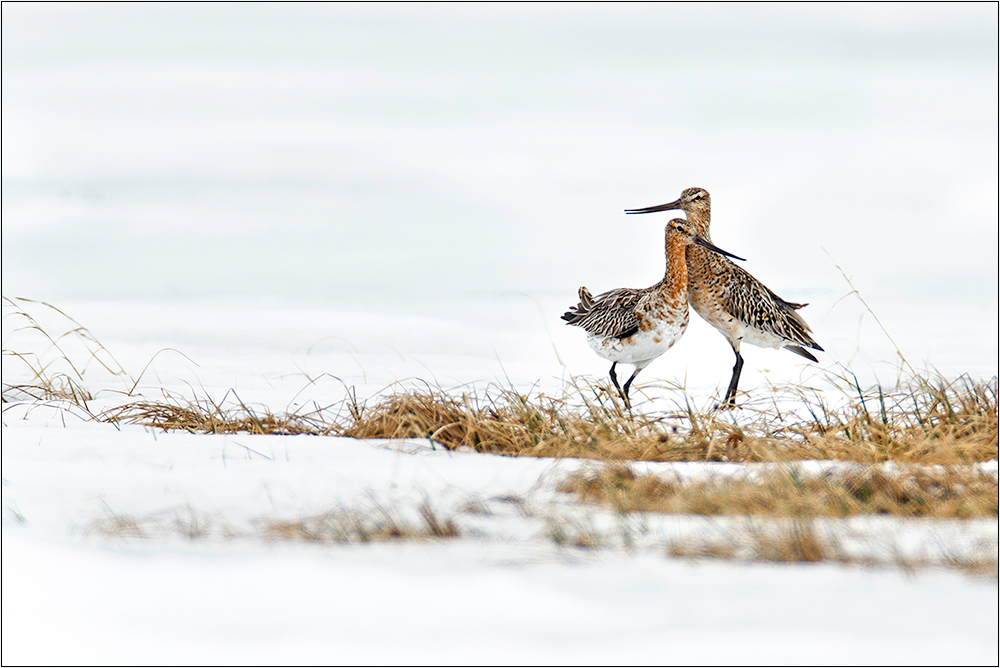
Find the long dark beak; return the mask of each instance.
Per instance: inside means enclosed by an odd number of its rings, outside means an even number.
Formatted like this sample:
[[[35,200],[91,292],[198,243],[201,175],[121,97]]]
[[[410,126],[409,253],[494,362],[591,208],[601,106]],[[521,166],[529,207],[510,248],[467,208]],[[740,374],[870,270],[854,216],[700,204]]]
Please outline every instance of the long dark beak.
[[[680,206],[680,199],[670,202],[670,203],[638,209],[625,210],[625,214],[644,214],[664,211],[679,210],[683,207]]]
[[[745,258],[740,257],[723,250],[715,246],[697,234],[693,236],[693,241],[699,245],[721,255],[741,261],[745,261]]]

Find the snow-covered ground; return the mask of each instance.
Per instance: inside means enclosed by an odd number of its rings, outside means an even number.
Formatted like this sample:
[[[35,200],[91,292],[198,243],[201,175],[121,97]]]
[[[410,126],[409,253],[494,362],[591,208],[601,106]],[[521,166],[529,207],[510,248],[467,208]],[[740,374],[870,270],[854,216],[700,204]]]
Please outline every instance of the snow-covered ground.
[[[17,5],[3,4],[3,295],[47,300],[77,320],[107,349],[97,357],[128,375],[111,375],[76,334],[58,340],[100,408],[120,402],[133,385],[144,396],[221,397],[233,389],[244,403],[279,411],[375,396],[394,383],[480,389],[490,383],[558,395],[574,375],[606,376],[607,367],[559,317],[577,290],[649,285],[660,277],[664,217],[625,218],[622,209],[666,202],[694,184],[713,193],[715,242],[747,258],[747,268],[787,299],[811,302],[803,312],[827,352],[816,366],[782,351],[747,349],[742,387],[753,400],[790,381],[834,397],[846,368],[864,384],[895,382],[902,363],[985,379],[997,375],[997,6],[691,6]],[[420,442],[366,442],[320,437],[167,434],[88,421],[80,410],[3,405],[3,663],[997,663],[997,584],[931,568],[914,574],[829,565],[777,566],[688,562],[664,556],[670,536],[711,533],[720,523],[681,518],[622,518],[572,503],[552,483],[582,463],[443,452]],[[294,519],[335,509],[391,508],[411,515],[424,500],[460,526],[461,538],[371,545],[265,542],[249,530],[259,518]],[[650,406],[688,394],[697,405],[710,405],[731,373],[732,353],[722,338],[694,316],[686,337],[637,380]],[[886,539],[907,555],[935,556],[997,535],[997,522],[861,522],[835,530]],[[42,356],[51,372],[72,370],[6,303],[3,348]],[[197,518],[244,534],[191,540],[169,530],[172,520]],[[559,546],[547,536],[553,523],[593,532],[602,545],[593,551]],[[110,538],[94,528],[115,514],[140,521],[147,538]],[[16,301],[56,337],[75,326],[43,305]],[[23,360],[4,354],[3,384],[32,381]]]
[[[690,562],[665,556],[671,539],[711,537],[739,520],[634,515],[624,518],[598,508],[579,505],[553,488],[560,477],[586,463],[444,451],[424,441],[370,441],[314,436],[201,435],[95,423],[82,412],[29,402],[5,406],[3,425],[4,663],[260,662],[415,663],[991,663],[997,652],[996,583],[934,568],[911,573],[830,565],[776,566]],[[276,409],[339,405],[351,384],[361,397],[373,396],[391,382],[433,378],[447,386],[461,378],[501,378],[519,387],[561,391],[563,367],[544,360],[552,345],[538,334],[539,359],[513,352],[527,332],[495,333],[421,317],[393,318],[315,310],[209,307],[155,310],[120,302],[117,307],[78,305],[106,336],[101,341],[131,376],[111,375],[86,352],[88,344],[72,334],[59,340],[63,352],[76,361],[94,398],[91,412],[120,403],[145,366],[135,392],[158,399],[163,389],[183,397],[221,397],[231,388],[248,404]],[[859,557],[929,559],[973,554],[980,543],[997,545],[997,522],[859,520],[827,523],[826,529]],[[327,512],[392,513],[415,522],[425,501],[443,519],[454,520],[461,537],[370,545],[268,541],[259,530],[261,520],[300,520]],[[50,372],[69,369],[9,307],[5,317],[5,348],[40,353]],[[730,464],[659,464],[651,470],[697,476],[723,474],[741,468]],[[322,348],[325,322],[350,322],[366,335]],[[22,359],[4,358],[4,383],[31,382]],[[39,304],[22,304],[56,335],[65,319]],[[587,536],[596,549],[566,547],[551,539],[554,530]],[[134,522],[144,536],[102,531],[115,517]],[[479,336],[511,346],[495,353],[506,365],[477,348]],[[649,396],[677,400],[679,390],[644,385]],[[190,540],[183,532],[200,525],[206,536]],[[341,380],[319,376],[343,368]],[[395,334],[397,348],[379,343]],[[444,345],[429,335],[440,330]]]
[[[997,589],[994,582],[931,569],[913,574],[822,565],[776,566],[693,563],[665,557],[666,538],[718,530],[721,520],[656,517],[615,518],[613,514],[572,504],[551,488],[561,473],[577,468],[577,462],[434,451],[426,443],[278,436],[159,434],[135,427],[45,422],[40,411],[26,421],[5,421],[3,437],[4,501],[4,663],[792,663],[991,663],[997,652]],[[425,500],[460,527],[461,538],[369,545],[269,542],[252,531],[254,519],[300,519],[332,510],[380,507],[406,516]],[[924,522],[917,528],[893,521],[853,527],[854,534],[876,535],[912,556],[997,537],[995,521]],[[552,527],[585,530],[599,541],[596,549],[560,547],[547,537]],[[106,536],[94,528],[115,515],[137,520],[147,537]],[[174,520],[201,520],[207,537],[191,540],[170,529]],[[225,527],[242,537],[223,538]]]
[[[362,663],[617,664],[992,664],[996,658],[996,588],[976,585],[954,574],[929,574],[914,578],[896,573],[871,573],[821,566],[734,566],[667,561],[657,556],[605,556],[597,559],[493,561],[476,546],[460,543],[432,547],[383,545],[329,549],[308,547],[185,549],[172,546],[149,549],[70,548],[4,537],[4,571],[16,573],[4,585],[6,663]]]

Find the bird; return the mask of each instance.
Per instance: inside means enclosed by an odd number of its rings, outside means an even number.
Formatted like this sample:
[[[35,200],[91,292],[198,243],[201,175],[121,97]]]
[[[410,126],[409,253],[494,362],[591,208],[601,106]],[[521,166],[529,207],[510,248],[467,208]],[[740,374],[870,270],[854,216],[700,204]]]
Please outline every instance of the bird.
[[[689,322],[688,295],[688,266],[684,251],[696,244],[707,252],[744,260],[715,246],[694,231],[694,225],[680,217],[669,221],[665,229],[666,270],[663,279],[654,285],[643,289],[621,288],[602,293],[595,298],[585,286],[578,289],[579,302],[560,317],[570,325],[582,327],[587,333],[588,345],[601,357],[612,362],[610,377],[626,407],[630,412],[629,388],[639,372],[664,353],[681,337]],[[623,387],[619,383],[616,372],[617,363],[631,364],[636,368]]]
[[[743,268],[723,257],[692,244],[686,251],[686,262],[688,273],[688,297],[691,307],[726,338],[735,353],[736,359],[728,389],[720,407],[728,408],[735,407],[735,397],[744,361],[740,351],[741,343],[748,343],[759,347],[784,348],[814,362],[819,361],[807,348],[819,351],[824,350],[812,337],[811,328],[797,311],[808,304],[785,301]],[[657,206],[625,210],[626,215],[683,210],[695,234],[710,242],[711,200],[709,193],[701,187],[685,188],[677,200]]]

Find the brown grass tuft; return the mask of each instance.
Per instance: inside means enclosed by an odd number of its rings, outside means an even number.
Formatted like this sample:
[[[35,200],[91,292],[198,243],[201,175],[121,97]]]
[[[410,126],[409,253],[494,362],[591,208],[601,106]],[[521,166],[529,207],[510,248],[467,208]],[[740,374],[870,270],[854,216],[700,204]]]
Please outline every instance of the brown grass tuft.
[[[780,467],[751,476],[716,477],[686,481],[665,479],[651,474],[638,475],[625,465],[608,465],[594,471],[572,474],[558,484],[557,490],[575,495],[582,501],[607,505],[619,512],[653,512],[704,515],[746,515],[801,518],[822,516],[887,515],[910,518],[921,517],[969,519],[998,516],[998,482],[995,476],[977,469],[949,469],[941,467],[911,467],[898,471],[889,471],[876,467],[840,472],[832,471],[822,475],[805,475],[794,467]]]
[[[106,411],[99,416],[101,420],[117,424],[137,424],[166,430],[182,430],[194,433],[238,433],[294,435],[300,434],[327,435],[336,429],[327,419],[321,409],[305,413],[272,413],[265,408],[255,410],[242,402],[231,390],[219,403],[209,398],[188,401],[168,394],[165,401],[137,400]],[[236,406],[225,407],[226,401],[231,394],[235,399]]]
[[[552,543],[561,548],[572,548],[592,550],[603,546],[609,541],[586,520],[548,517],[545,524],[545,535]]]
[[[418,507],[419,520],[411,519],[398,506],[372,502],[352,507],[340,507],[318,515],[289,519],[261,518],[254,521],[251,528],[239,529],[197,513],[189,508],[166,514],[158,514],[140,517],[111,512],[106,516],[91,521],[84,529],[84,534],[97,534],[107,538],[138,539],[167,536],[175,536],[191,540],[203,539],[214,535],[226,538],[256,538],[271,542],[278,541],[301,541],[323,543],[355,543],[452,538],[461,536],[458,526],[450,517],[442,517],[427,500]]]
[[[942,569],[958,571],[970,576],[994,581],[998,580],[998,556],[996,539],[958,554],[947,550],[942,553],[907,556],[891,536],[872,535],[866,548],[847,551],[841,547],[831,533],[820,531],[815,520],[767,521],[762,522],[749,520],[716,532],[711,536],[688,536],[670,541],[666,549],[667,557],[774,563],[834,563],[872,568],[895,568],[911,573],[926,569]]]
[[[2,353],[5,377],[2,389],[2,403],[7,404],[21,402],[62,402],[82,410],[92,417],[88,404],[95,398],[84,386],[84,374],[92,363],[111,376],[126,377],[125,372],[111,354],[94,336],[90,331],[58,308],[45,302],[22,298],[13,299],[3,296],[4,339]],[[28,373],[28,378],[22,382],[8,383],[6,379],[9,371],[8,363],[15,363]],[[19,351],[11,348],[9,338],[14,338],[30,351]],[[50,334],[49,329],[61,328],[63,333],[56,335]]]
[[[266,540],[300,540],[325,543],[374,542],[452,538],[460,536],[460,531],[452,519],[440,516],[427,500],[419,506],[420,521],[407,519],[399,509],[376,502],[355,508],[339,508],[319,515],[291,520],[260,519],[255,524],[259,535]]]
[[[753,525],[732,531],[725,539],[698,539],[688,538],[671,541],[667,549],[667,555],[673,557],[706,558],[760,562],[795,563],[813,563],[826,561],[849,562],[829,541],[819,536],[810,522],[795,521],[781,526],[764,527]]]
[[[162,401],[134,395],[138,381],[131,379],[88,331],[52,305],[3,298],[7,316],[25,324],[13,332],[31,335],[33,343],[46,349],[37,354],[3,349],[4,359],[24,364],[29,371],[27,381],[3,385],[4,405],[58,400],[83,409],[93,419],[202,433],[303,434],[346,436],[361,438],[430,438],[450,449],[467,447],[479,452],[519,456],[574,457],[607,460],[777,462],[805,459],[836,459],[870,464],[891,461],[952,466],[998,459],[998,378],[978,382],[964,376],[950,381],[932,374],[914,375],[890,391],[880,386],[864,392],[853,377],[830,377],[842,393],[821,393],[805,387],[785,388],[746,402],[738,413],[694,409],[685,393],[674,394],[675,407],[658,413],[626,412],[603,385],[582,382],[561,397],[529,396],[494,386],[457,396],[432,387],[424,390],[398,389],[391,394],[360,403],[352,394],[335,406],[292,413],[276,413],[264,408],[251,408],[231,391],[218,402],[210,397],[183,398],[164,392]],[[116,377],[127,378],[120,406],[94,415],[89,407],[94,395],[83,384],[85,366],[93,362]],[[52,337],[23,304],[40,304],[68,322],[66,333]],[[81,349],[84,365],[73,364],[72,348]]]
[[[738,424],[724,420],[717,412],[699,413],[688,409],[659,414],[627,414],[609,400],[586,396],[586,390],[560,398],[541,396],[532,399],[509,390],[492,388],[481,399],[468,393],[457,399],[441,391],[395,393],[370,407],[352,403],[349,422],[339,426],[339,434],[361,438],[430,438],[453,450],[464,445],[477,451],[518,456],[578,457],[609,460],[770,462],[806,459],[831,459],[873,463],[892,461],[952,465],[991,460],[998,457],[997,378],[982,384],[963,378],[949,384],[942,379],[918,378],[909,387],[890,395],[880,389],[836,410],[800,391],[797,414],[774,405],[770,410],[747,410],[750,418]]]
[[[530,398],[508,389],[489,388],[481,397],[467,392],[456,398],[441,390],[400,391],[378,400],[370,407],[350,397],[332,413],[322,409],[290,414],[250,408],[237,397],[231,408],[207,398],[191,401],[168,396],[165,401],[137,400],[100,414],[99,419],[115,423],[136,423],[163,429],[180,429],[201,433],[304,434],[345,436],[357,438],[429,438],[449,449],[468,448],[479,452],[514,456],[575,457],[605,460],[779,462],[812,459],[846,460],[869,464],[891,461],[954,466],[998,458],[997,378],[987,383],[973,383],[966,378],[952,383],[919,378],[910,389],[890,395],[880,391],[873,397],[864,396],[836,411],[819,400],[800,400],[797,413],[775,407],[770,410],[749,408],[740,423],[727,421],[717,412],[698,413],[691,410],[629,415],[608,399],[588,398],[582,391],[559,398],[542,395]]]

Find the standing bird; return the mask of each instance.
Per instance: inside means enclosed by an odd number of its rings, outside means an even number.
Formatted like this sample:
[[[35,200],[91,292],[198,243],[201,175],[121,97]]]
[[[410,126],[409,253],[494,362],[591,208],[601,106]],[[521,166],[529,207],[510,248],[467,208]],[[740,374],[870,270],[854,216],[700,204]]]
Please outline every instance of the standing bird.
[[[619,288],[593,297],[586,287],[579,287],[579,303],[560,317],[570,324],[582,327],[588,333],[588,344],[599,356],[613,362],[609,376],[630,411],[629,388],[638,373],[667,350],[681,337],[689,322],[688,297],[688,265],[684,251],[695,245],[705,249],[706,253],[723,255],[743,260],[716,247],[694,231],[694,225],[683,219],[673,219],[665,227],[666,272],[663,279],[653,286],[643,289]],[[616,373],[618,362],[634,365],[636,369],[621,388]]]
[[[746,342],[760,347],[785,348],[814,362],[819,360],[805,348],[823,351],[822,347],[812,339],[810,327],[796,311],[807,305],[785,301],[740,267],[725,258],[696,246],[690,246],[686,252],[689,300],[692,308],[704,319],[721,332],[733,348],[736,358],[731,380],[722,407],[734,406],[737,388],[744,361],[740,353],[740,344]],[[709,193],[701,188],[686,188],[677,200],[662,205],[624,211],[628,214],[640,214],[676,210],[683,210],[696,235],[710,241],[710,218],[711,202]]]

